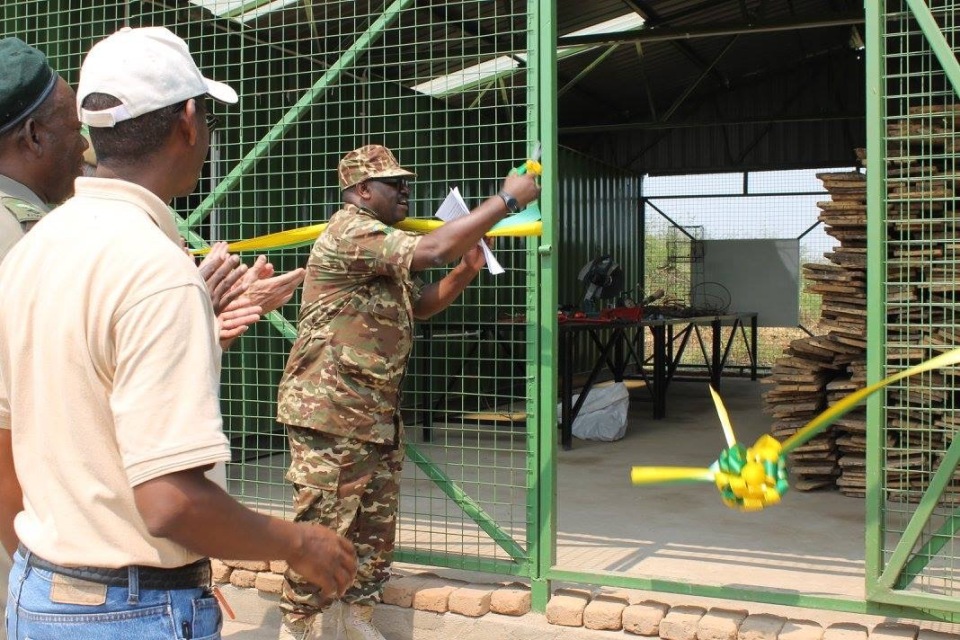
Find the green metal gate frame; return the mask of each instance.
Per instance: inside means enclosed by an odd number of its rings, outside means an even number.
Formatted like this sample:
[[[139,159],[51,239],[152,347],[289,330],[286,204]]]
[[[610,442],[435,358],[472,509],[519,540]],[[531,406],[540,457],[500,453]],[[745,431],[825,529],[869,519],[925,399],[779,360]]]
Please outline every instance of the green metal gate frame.
[[[892,552],[886,554],[884,542],[890,535],[885,526],[884,444],[888,421],[885,394],[876,394],[867,405],[867,468],[866,597],[871,602],[901,605],[930,611],[933,616],[951,618],[960,610],[960,602],[953,593],[941,594],[909,589],[911,585],[934,558],[949,559],[954,567],[957,559],[944,555],[945,548],[960,528],[960,508],[945,517],[936,517],[935,512],[960,460],[960,439],[954,439],[946,451]],[[928,4],[922,0],[904,0],[896,2],[882,0],[866,2],[867,104],[867,159],[868,248],[867,291],[868,311],[867,358],[868,384],[892,373],[887,368],[887,340],[885,275],[887,271],[888,176],[887,163],[888,90],[886,67],[888,60],[887,22],[895,4],[900,15],[905,14],[915,22],[923,36],[923,46],[937,58],[956,99],[960,94],[960,64]]]

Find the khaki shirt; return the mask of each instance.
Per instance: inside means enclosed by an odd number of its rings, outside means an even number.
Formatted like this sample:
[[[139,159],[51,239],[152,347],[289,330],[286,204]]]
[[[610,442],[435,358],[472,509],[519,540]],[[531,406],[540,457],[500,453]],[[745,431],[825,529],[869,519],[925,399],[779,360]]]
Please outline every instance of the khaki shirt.
[[[399,414],[400,388],[412,345],[413,305],[419,298],[420,288],[411,275],[410,265],[421,236],[392,228],[379,221],[371,211],[348,205],[332,217],[326,230],[315,242],[308,261],[297,336],[279,385],[278,422],[371,442],[393,443],[401,426]]]
[[[10,250],[24,235],[29,228],[50,211],[50,207],[42,202],[40,198],[24,185],[0,173],[0,263]]]
[[[136,506],[133,488],[156,477],[229,459],[229,445],[223,433],[218,397],[220,352],[212,304],[198,269],[179,247],[177,230],[166,204],[150,192],[128,181],[79,177],[75,196],[43,218],[12,250],[0,268],[0,428],[11,429],[15,471],[23,490],[24,508],[15,518],[15,530],[26,548],[58,564],[118,567],[134,564],[174,568],[195,561],[199,556],[169,539],[151,536]]]

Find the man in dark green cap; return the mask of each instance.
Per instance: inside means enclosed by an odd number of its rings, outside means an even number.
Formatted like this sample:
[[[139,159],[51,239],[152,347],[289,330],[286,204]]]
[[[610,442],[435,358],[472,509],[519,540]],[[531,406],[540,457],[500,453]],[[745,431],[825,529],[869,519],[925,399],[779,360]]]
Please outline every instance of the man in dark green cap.
[[[63,201],[72,193],[74,179],[81,173],[82,155],[88,145],[80,133],[80,125],[76,112],[74,91],[51,67],[43,53],[15,37],[0,38],[0,67],[4,70],[0,77],[0,261],[29,228],[55,205]],[[0,550],[0,607],[5,609],[10,558],[5,551]],[[6,638],[5,630],[0,627],[0,638]]]
[[[0,66],[4,71],[0,78],[0,261],[29,228],[54,206],[60,203],[72,194],[74,181],[82,172],[82,156],[88,145],[80,132],[81,126],[77,116],[74,90],[51,67],[43,53],[15,37],[0,38]],[[5,596],[5,587],[0,597]]]

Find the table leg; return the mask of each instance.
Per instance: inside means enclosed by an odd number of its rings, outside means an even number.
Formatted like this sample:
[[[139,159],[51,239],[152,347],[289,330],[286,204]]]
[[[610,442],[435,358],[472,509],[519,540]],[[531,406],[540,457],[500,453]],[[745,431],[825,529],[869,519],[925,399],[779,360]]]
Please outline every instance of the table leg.
[[[667,331],[663,325],[650,327],[653,338],[654,360],[653,365],[654,397],[654,404],[653,419],[661,419],[665,417],[666,396],[666,349]]]
[[[715,319],[711,322],[712,328],[712,350],[710,370],[711,383],[716,390],[719,390],[720,386],[722,365],[721,360],[721,334],[722,328],[720,319]]]

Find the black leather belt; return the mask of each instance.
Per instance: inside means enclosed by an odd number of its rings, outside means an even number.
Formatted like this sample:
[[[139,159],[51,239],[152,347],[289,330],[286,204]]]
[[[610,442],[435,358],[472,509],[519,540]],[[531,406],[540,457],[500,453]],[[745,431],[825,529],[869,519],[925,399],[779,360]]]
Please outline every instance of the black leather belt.
[[[210,586],[212,576],[210,560],[205,558],[188,565],[175,568],[163,568],[144,566],[136,566],[138,577],[139,589],[155,589],[160,590],[201,588]],[[27,565],[43,570],[104,585],[128,587],[131,567],[113,568],[105,568],[84,566],[72,567],[55,564],[30,552],[21,544],[19,548],[21,554],[28,558]]]

